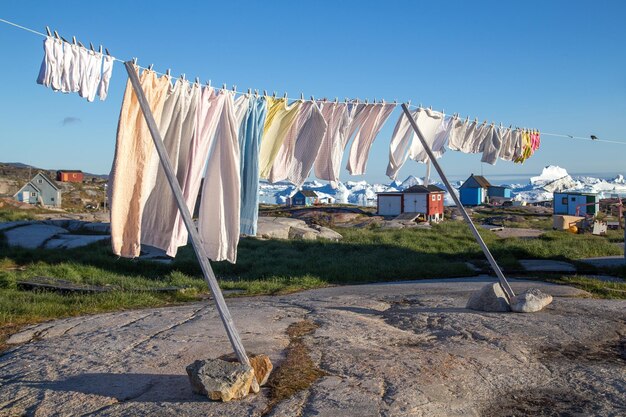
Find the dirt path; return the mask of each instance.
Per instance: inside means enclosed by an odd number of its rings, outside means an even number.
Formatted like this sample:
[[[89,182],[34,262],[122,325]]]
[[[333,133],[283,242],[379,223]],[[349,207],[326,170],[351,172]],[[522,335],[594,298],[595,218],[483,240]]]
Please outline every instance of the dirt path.
[[[304,339],[314,361],[326,374],[308,389],[276,405],[269,414],[275,416],[411,416],[620,415],[626,411],[626,302],[581,298],[582,291],[567,287],[520,281],[512,283],[516,291],[535,285],[556,297],[552,305],[539,314],[500,314],[469,311],[464,308],[468,295],[490,279],[477,278],[328,288],[279,297],[229,299],[233,315],[248,351],[267,353],[275,363],[279,362],[289,341],[285,331],[290,324],[307,319],[320,326]],[[25,342],[0,356],[0,415],[125,415],[260,416],[267,407],[267,389],[240,402],[214,403],[192,393],[183,367],[196,359],[230,353],[229,345],[214,308],[203,303],[170,308],[141,310],[61,320],[33,327],[13,337],[13,342]]]

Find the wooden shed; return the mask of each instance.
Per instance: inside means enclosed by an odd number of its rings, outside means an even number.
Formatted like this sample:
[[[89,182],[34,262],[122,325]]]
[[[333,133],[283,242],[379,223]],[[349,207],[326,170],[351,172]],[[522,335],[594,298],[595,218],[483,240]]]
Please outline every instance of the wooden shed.
[[[84,175],[82,171],[78,170],[58,170],[56,173],[56,180],[62,182],[72,182],[79,183],[84,180]]]
[[[599,209],[599,199],[598,195],[594,193],[572,192],[553,192],[553,213],[560,215],[582,216],[589,215],[595,215]]]
[[[460,188],[460,199],[462,204],[466,206],[475,206],[483,204],[488,201],[488,192],[491,185],[483,176],[476,176],[472,173],[469,178],[464,182]]]
[[[289,200],[291,206],[311,206],[318,203],[319,196],[315,191],[311,190],[300,190],[293,195]]]
[[[385,192],[377,194],[377,211],[379,215],[388,216],[396,216],[406,213],[410,213],[421,214],[425,220],[438,222],[444,219],[444,199],[445,191],[437,186],[431,185],[426,186],[420,185],[415,185],[401,192]]]

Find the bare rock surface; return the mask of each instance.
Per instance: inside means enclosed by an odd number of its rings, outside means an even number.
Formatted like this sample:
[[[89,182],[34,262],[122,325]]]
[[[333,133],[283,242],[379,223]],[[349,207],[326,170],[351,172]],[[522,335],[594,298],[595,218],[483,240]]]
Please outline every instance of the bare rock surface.
[[[563,272],[572,273],[576,272],[576,267],[572,264],[564,261],[546,260],[536,259],[538,260],[519,260],[519,262],[523,268],[527,271],[532,272]]]
[[[327,374],[305,390],[275,406],[267,415],[285,417],[308,416],[404,416],[621,415],[626,408],[626,351],[626,300],[603,300],[581,297],[587,293],[568,287],[528,281],[510,281],[516,294],[533,287],[554,295],[554,301],[538,314],[492,313],[469,310],[464,307],[469,296],[494,280],[486,277],[327,288],[283,296],[228,299],[233,317],[248,351],[266,353],[278,367],[289,341],[285,331],[289,325],[307,318],[320,326],[304,339],[313,361]],[[260,416],[268,411],[267,387],[238,401],[214,402],[192,392],[184,367],[198,358],[217,358],[232,351],[213,305],[201,304],[131,311],[65,319],[29,327],[11,338],[10,343],[21,342],[0,356],[0,412],[10,415],[187,416]]]
[[[303,240],[312,240],[323,239],[338,240],[342,239],[342,235],[328,228],[315,225],[309,226],[305,221],[293,218],[283,217],[259,217],[258,224],[257,236],[266,239],[280,239]]]
[[[499,283],[490,283],[481,288],[480,290],[473,293],[470,297],[466,306],[469,309],[488,312],[506,312],[511,311],[511,307],[505,293]]]
[[[531,288],[511,298],[511,310],[515,312],[528,313],[537,312],[541,310],[552,302],[553,298],[551,295],[547,294],[536,288]]]
[[[229,362],[218,359],[207,359],[205,360],[197,360],[186,367],[192,388],[195,393],[205,395],[212,400],[217,400],[225,402],[244,398],[249,393],[255,374],[253,368],[247,365],[236,362]]]
[[[38,248],[57,235],[69,233],[66,229],[54,225],[38,224],[29,224],[3,231],[9,246],[15,246],[32,249]]]

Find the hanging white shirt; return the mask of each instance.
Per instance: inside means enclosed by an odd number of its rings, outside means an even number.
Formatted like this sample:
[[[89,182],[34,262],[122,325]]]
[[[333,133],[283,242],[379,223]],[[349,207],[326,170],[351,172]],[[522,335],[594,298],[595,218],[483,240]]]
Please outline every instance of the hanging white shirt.
[[[440,125],[444,120],[444,116],[442,113],[428,109],[418,108],[416,123],[417,124],[425,142],[432,148],[436,136],[439,131]],[[410,148],[409,155],[410,158],[416,161],[425,163],[428,159],[428,156],[420,140],[415,138],[412,143]]]
[[[389,158],[389,162],[387,168],[386,175],[395,180],[399,171],[402,167],[408,158],[410,148],[413,140],[417,140],[415,133],[411,126],[410,122],[404,112],[401,112],[393,132],[390,143]],[[412,118],[416,121],[418,114],[418,109],[410,112]]]

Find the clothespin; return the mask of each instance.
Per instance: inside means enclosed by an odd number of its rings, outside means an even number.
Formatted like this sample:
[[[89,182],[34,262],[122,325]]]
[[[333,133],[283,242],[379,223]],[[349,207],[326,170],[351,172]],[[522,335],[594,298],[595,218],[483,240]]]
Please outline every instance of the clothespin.
[[[150,64],[148,68],[149,71],[152,71],[153,67],[154,64]]]
[[[288,97],[288,96],[287,92],[285,92],[283,97],[286,101]]]
[[[106,47],[105,49],[105,53],[106,51],[107,56],[111,56],[109,51]]]
[[[95,52],[94,48],[92,43],[91,42],[89,43],[91,51],[94,52]]]
[[[248,96],[251,95],[251,90],[249,87],[247,91]]]
[[[268,90],[263,90],[263,95],[267,97],[268,96],[267,91]]]
[[[102,50],[103,48],[101,44],[99,47],[99,53],[102,54]]]
[[[411,103],[411,100],[408,100],[407,103],[407,107],[410,107]]]
[[[60,37],[57,31],[55,29],[54,34],[58,41],[59,39],[60,41]]]
[[[393,103],[395,105],[397,105],[397,100],[394,100]]]
[[[315,99],[313,95],[311,97],[311,101],[315,102]]]
[[[206,85],[209,89],[211,86],[211,80],[209,79],[206,84]]]
[[[235,93],[236,91],[236,85],[233,85],[232,88],[232,92]]]
[[[169,78],[171,78],[171,70],[168,68],[166,71],[166,76]]]
[[[46,27],[46,31],[48,36],[52,36],[52,34],[50,29],[47,25]]]
[[[223,91],[227,89],[227,87],[226,83],[223,83],[222,88]]]
[[[184,81],[186,80],[186,75],[183,73],[184,74],[181,74],[180,78],[183,82]]]
[[[335,101],[334,101],[336,105],[338,102],[338,97],[335,97]]]
[[[201,82],[199,77],[196,77],[195,80],[195,84],[200,85]]]
[[[276,92],[274,91],[272,95],[273,98],[276,98]]]
[[[255,89],[255,95],[258,99],[259,93],[258,89]]]
[[[74,36],[72,38],[74,46],[75,45],[77,44],[76,37]],[[108,50],[107,53],[108,55]]]
[[[300,94],[300,101],[304,101],[304,97],[302,91]]]
[[[367,97],[365,100],[366,105],[367,104],[369,104],[368,99]]]
[[[85,46],[79,41],[78,40],[78,44],[81,48],[85,48]]]
[[[136,65],[137,65],[137,58],[136,57],[131,60],[133,60],[133,64]]]

